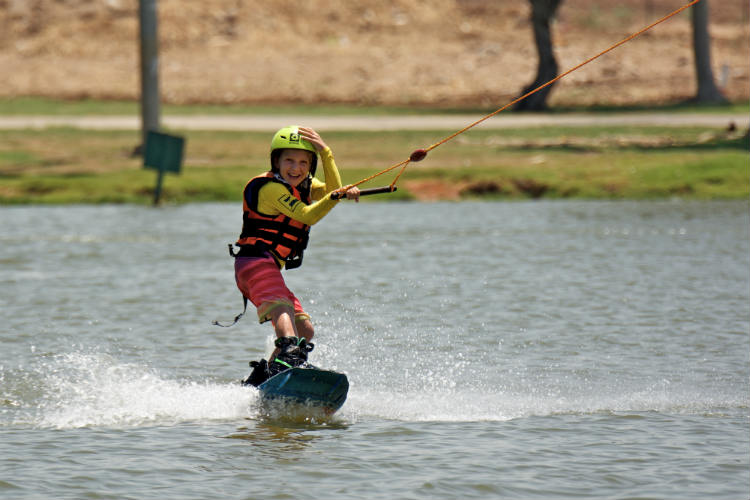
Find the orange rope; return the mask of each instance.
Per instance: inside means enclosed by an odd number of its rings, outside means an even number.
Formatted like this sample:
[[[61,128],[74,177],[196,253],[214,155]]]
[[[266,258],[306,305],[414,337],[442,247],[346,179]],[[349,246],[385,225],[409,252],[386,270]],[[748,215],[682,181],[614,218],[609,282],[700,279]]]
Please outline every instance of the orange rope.
[[[352,187],[357,186],[395,169],[401,166],[402,168],[390,186],[393,188],[396,182],[411,161],[420,161],[425,157],[428,152],[449,141],[479,124],[507,109],[520,101],[545,88],[551,85],[557,81],[607,53],[639,36],[650,29],[698,3],[701,0],[694,0],[615,44],[603,51],[568,70],[544,84],[517,98],[500,108],[465,127],[436,143],[424,149],[414,151],[409,158],[368,177],[358,182],[340,189],[343,192]]]

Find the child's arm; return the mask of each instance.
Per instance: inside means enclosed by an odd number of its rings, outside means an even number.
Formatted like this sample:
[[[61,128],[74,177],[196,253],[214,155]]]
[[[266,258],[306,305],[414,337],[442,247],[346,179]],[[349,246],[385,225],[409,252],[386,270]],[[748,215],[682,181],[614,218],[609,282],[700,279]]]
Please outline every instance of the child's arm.
[[[322,160],[325,180],[325,188],[315,179],[313,179],[311,194],[311,199],[316,200],[322,199],[327,194],[342,187],[341,179],[330,149],[317,132],[309,127],[299,127],[300,136],[314,145]],[[359,201],[359,188],[353,187],[346,191],[346,198]]]
[[[311,193],[311,198],[314,200],[318,200],[323,198],[327,194],[342,187],[341,178],[334,160],[333,155],[330,149],[327,148],[320,152],[320,158],[323,164],[323,171],[325,180],[325,184],[313,178]]]
[[[327,214],[338,202],[331,199],[330,194],[326,194],[320,199],[312,204],[308,205],[294,197],[287,189],[284,185],[276,182],[269,182],[260,189],[258,195],[258,211],[264,214],[275,215],[280,213],[285,215],[304,224],[311,225],[315,224]]]

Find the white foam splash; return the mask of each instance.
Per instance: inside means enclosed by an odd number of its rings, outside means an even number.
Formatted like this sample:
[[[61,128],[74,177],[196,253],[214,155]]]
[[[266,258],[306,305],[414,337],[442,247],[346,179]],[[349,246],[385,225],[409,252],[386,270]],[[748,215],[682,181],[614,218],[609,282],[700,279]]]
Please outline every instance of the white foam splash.
[[[148,425],[173,425],[179,422],[213,420],[227,420],[244,418],[252,413],[251,407],[257,399],[256,392],[235,384],[226,384],[168,379],[148,367],[128,363],[123,363],[106,354],[70,353],[53,358],[43,376],[46,395],[39,404],[37,423],[41,427],[68,428],[111,426],[116,427],[126,427]]]
[[[118,428],[157,425],[172,425],[188,422],[213,422],[263,418],[256,391],[230,382],[198,381],[171,378],[147,366],[124,362],[107,353],[86,351],[39,358],[36,364],[20,370],[27,389],[34,380],[37,388],[23,391],[31,398],[13,403],[11,410],[24,406],[29,410],[21,423],[50,428],[112,427]],[[733,397],[733,393],[711,392],[683,383],[660,382],[642,385],[632,381],[624,387],[598,386],[594,384],[554,386],[548,381],[506,378],[506,385],[479,384],[475,387],[452,383],[431,376],[429,371],[413,378],[410,386],[390,386],[354,377],[347,401],[335,418],[352,423],[364,417],[415,422],[440,421],[448,422],[503,421],[519,418],[557,414],[589,414],[605,412],[632,412],[655,411],[670,413],[700,413],[725,408],[748,407],[748,397]]]
[[[600,413],[627,413],[658,412],[676,414],[716,413],[733,408],[747,408],[749,397],[734,397],[730,394],[710,393],[685,383],[675,384],[662,383],[639,388],[635,386],[615,391],[610,387],[583,387],[578,391],[567,390],[565,394],[558,390],[501,390],[472,390],[464,388],[422,391],[388,391],[356,386],[351,389],[346,405],[341,409],[341,416],[348,420],[371,417],[405,421],[482,422],[497,422],[534,416],[595,414]]]

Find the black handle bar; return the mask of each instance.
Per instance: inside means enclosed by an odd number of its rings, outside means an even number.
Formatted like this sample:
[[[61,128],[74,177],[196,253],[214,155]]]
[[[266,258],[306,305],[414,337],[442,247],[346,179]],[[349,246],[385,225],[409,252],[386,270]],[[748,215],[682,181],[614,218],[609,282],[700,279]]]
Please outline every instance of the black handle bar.
[[[380,187],[370,188],[360,190],[360,196],[365,196],[369,195],[385,193],[394,192],[398,189],[396,186],[384,186]],[[345,198],[345,193],[333,192],[331,198],[335,200],[338,199]]]

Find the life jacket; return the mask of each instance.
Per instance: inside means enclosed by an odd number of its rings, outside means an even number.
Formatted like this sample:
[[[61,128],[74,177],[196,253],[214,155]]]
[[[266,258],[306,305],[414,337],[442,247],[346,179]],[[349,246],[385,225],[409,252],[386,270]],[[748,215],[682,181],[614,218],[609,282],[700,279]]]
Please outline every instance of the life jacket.
[[[308,242],[310,226],[295,220],[283,214],[271,215],[261,213],[258,209],[259,190],[269,182],[278,182],[285,186],[291,196],[307,204],[311,202],[309,188],[301,191],[283,181],[279,176],[272,172],[266,172],[250,180],[244,189],[243,202],[243,226],[241,234],[236,243],[240,248],[236,256],[252,256],[261,255],[268,250],[280,260],[285,262],[286,269],[291,269],[301,266],[303,254]]]

